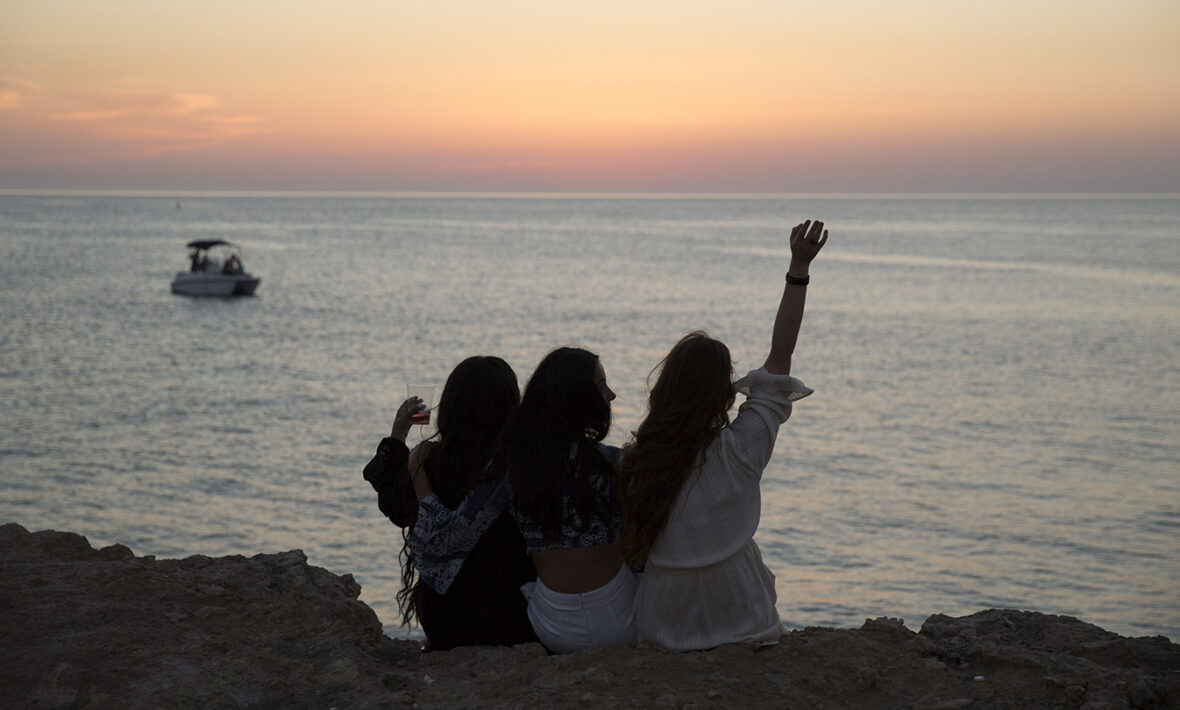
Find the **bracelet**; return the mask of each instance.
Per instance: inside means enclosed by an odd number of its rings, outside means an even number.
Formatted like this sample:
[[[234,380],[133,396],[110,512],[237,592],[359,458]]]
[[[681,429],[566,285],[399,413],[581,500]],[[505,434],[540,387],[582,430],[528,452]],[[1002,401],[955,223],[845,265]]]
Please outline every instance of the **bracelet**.
[[[809,275],[802,277],[794,277],[787,273],[785,277],[786,282],[788,285],[807,286],[809,283],[810,277]]]

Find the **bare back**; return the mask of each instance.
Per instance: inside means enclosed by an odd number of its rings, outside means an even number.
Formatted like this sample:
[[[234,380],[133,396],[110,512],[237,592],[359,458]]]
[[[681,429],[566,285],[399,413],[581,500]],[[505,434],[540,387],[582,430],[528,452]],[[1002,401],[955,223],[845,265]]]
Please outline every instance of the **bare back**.
[[[539,577],[546,587],[556,592],[572,594],[588,592],[606,585],[618,574],[624,560],[618,542],[590,547],[537,551],[531,553]]]

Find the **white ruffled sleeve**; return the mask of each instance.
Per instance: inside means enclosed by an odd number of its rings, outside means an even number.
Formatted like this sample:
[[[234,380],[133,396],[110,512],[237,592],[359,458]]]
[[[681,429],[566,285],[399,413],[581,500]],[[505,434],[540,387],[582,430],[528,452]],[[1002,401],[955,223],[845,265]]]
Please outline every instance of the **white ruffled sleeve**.
[[[763,367],[751,371],[734,383],[735,390],[749,397],[756,396],[775,399],[784,398],[789,403],[808,396],[814,391],[796,378],[789,375],[772,374]]]
[[[769,373],[764,367],[751,371],[734,383],[735,389],[747,397],[729,428],[737,439],[736,443],[751,465],[760,473],[770,459],[779,427],[791,416],[793,402],[813,394],[813,390],[795,377]]]

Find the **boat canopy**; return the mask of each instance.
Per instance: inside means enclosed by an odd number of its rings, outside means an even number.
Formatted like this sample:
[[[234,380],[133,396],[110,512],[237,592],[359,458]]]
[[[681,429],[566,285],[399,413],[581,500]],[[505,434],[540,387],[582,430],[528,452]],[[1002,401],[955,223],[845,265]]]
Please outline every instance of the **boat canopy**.
[[[192,241],[187,244],[187,248],[194,248],[200,250],[206,250],[214,247],[223,245],[230,246],[237,246],[224,240],[217,239],[215,240],[196,240]]]

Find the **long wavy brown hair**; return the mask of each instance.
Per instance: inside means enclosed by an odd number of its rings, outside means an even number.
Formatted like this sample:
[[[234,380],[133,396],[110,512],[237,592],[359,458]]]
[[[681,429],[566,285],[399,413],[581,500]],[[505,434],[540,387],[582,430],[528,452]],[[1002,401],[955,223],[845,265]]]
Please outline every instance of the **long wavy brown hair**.
[[[448,376],[436,412],[437,433],[430,440],[436,442],[423,463],[423,468],[433,490],[447,507],[455,509],[487,465],[502,427],[519,406],[520,392],[517,377],[507,362],[496,356],[472,356],[462,361]],[[412,525],[403,529],[402,570],[402,587],[396,596],[405,626],[421,615],[428,616],[436,598],[424,581],[417,577],[408,542]]]
[[[690,474],[703,463],[705,449],[729,423],[728,412],[734,402],[732,362],[728,348],[702,331],[695,331],[683,337],[651,373],[658,376],[650,392],[648,413],[624,451],[619,471],[619,488],[623,514],[623,525],[620,540],[628,563],[633,565],[645,562],[651,547],[667,524],[672,506]]]

